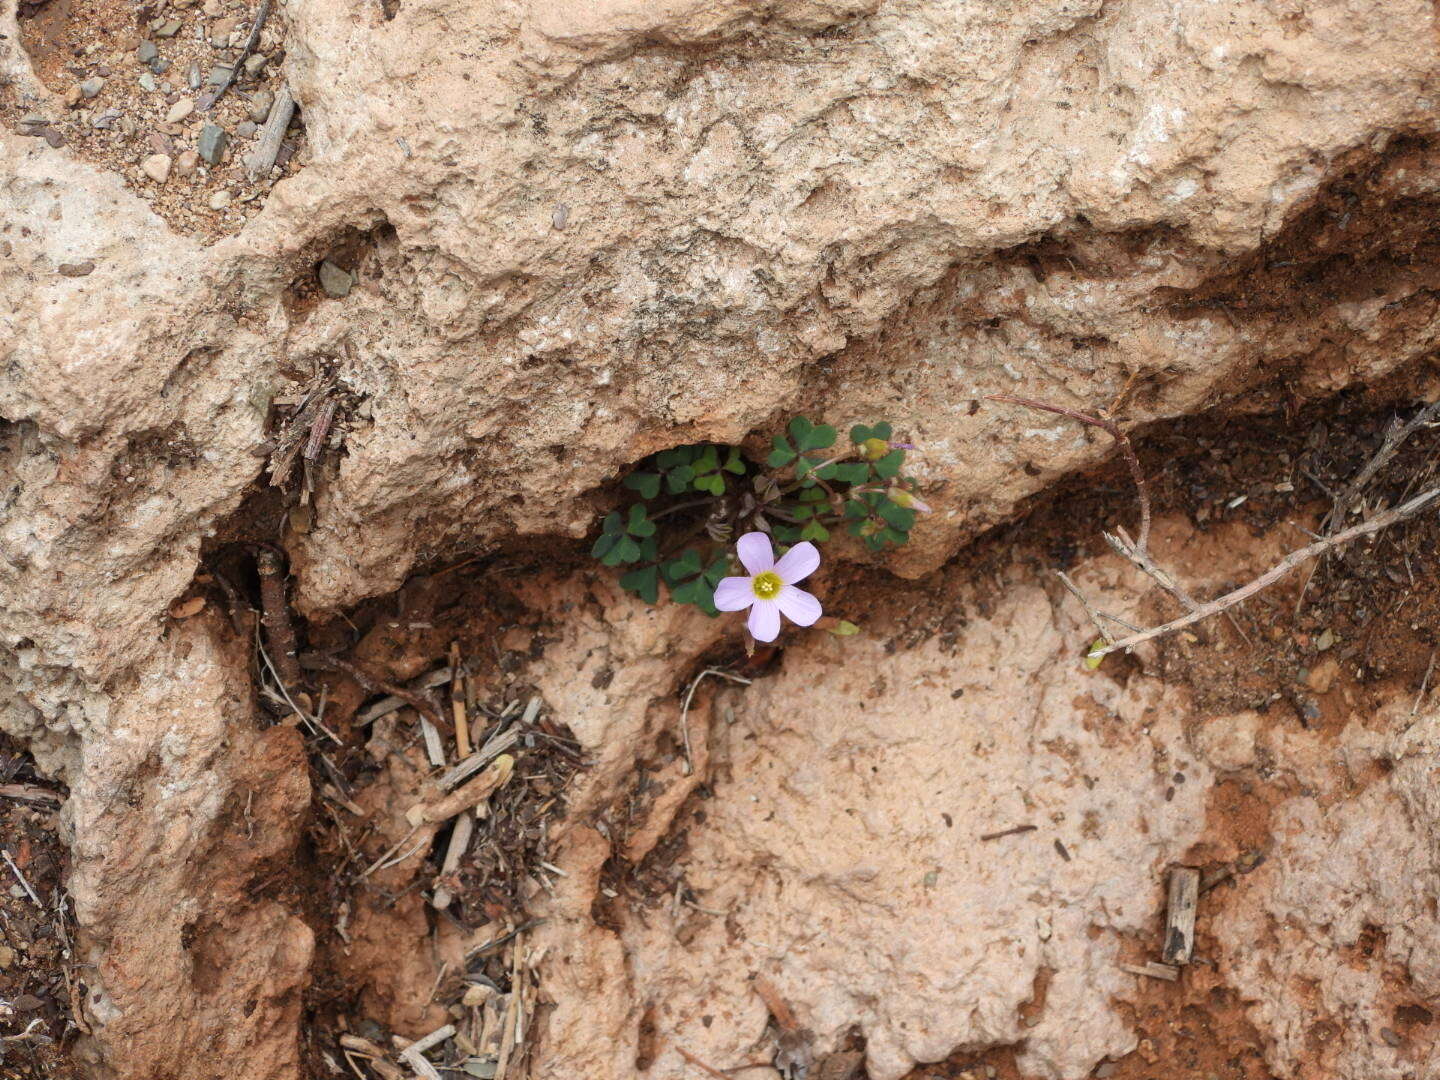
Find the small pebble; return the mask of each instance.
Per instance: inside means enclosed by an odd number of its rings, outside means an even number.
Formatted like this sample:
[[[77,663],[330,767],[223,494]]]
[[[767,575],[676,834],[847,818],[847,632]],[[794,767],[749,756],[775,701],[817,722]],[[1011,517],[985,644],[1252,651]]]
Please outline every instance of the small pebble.
[[[229,207],[232,201],[232,197],[229,191],[221,189],[212,194],[208,202],[209,207],[214,210],[223,210]]]
[[[201,158],[211,165],[216,165],[221,161],[228,141],[228,135],[222,128],[213,124],[206,124],[201,130],[197,143],[197,150]]]
[[[199,164],[199,155],[193,150],[185,150],[175,158],[173,170],[177,176],[188,177],[195,172]]]
[[[220,0],[206,0],[201,9],[205,15],[212,17],[218,16],[223,9],[223,5]]]
[[[273,103],[273,94],[268,91],[260,91],[251,96],[249,115],[250,119],[258,123],[266,119]]]
[[[352,275],[327,259],[322,262],[318,274],[321,286],[326,295],[332,298],[343,298],[348,294],[354,284]]]
[[[172,159],[167,154],[155,154],[145,158],[141,164],[142,171],[155,182],[162,184],[167,180],[172,166]]]
[[[106,81],[104,78],[96,76],[81,82],[79,88],[82,96],[87,99],[92,99],[98,96],[104,88]]]
[[[147,144],[155,154],[173,154],[174,146],[173,140],[169,136],[156,132],[151,132],[147,138]]]
[[[110,130],[114,128],[120,116],[118,109],[109,109],[94,116],[91,121],[91,125],[94,129],[101,130]]]
[[[152,93],[158,91],[158,85],[154,75],[150,71],[145,71],[139,77],[138,82],[142,89]]]
[[[247,120],[237,124],[235,131],[236,136],[242,138],[249,138],[253,137],[258,129],[257,125],[253,121]]]
[[[203,79],[201,69],[198,62],[192,62],[187,71],[187,85],[192,89],[200,89]]]
[[[137,57],[140,63],[148,65],[158,58],[158,49],[154,42],[148,39],[141,42],[137,49]]]
[[[7,946],[0,946],[0,970],[4,970],[15,962],[16,954],[14,950]]]
[[[53,128],[45,128],[43,135],[48,145],[52,148],[59,148],[65,145],[65,138],[61,132]]]
[[[178,123],[193,113],[195,107],[192,98],[182,98],[173,104],[166,113],[166,123]]]
[[[1398,1048],[1404,1045],[1404,1039],[1396,1032],[1390,1028],[1386,1027],[1380,1029],[1380,1034],[1383,1041],[1389,1046],[1393,1048]]]
[[[64,100],[67,106],[72,108],[77,107],[83,98],[83,94],[79,85],[77,84],[68,88],[64,96]]]
[[[209,35],[209,40],[212,46],[219,48],[228,46],[230,37],[234,31],[237,23],[236,19],[232,17],[219,19],[212,24]]]
[[[564,230],[568,221],[569,213],[569,207],[564,202],[557,205],[552,213],[552,225],[555,230]]]
[[[209,85],[216,86],[221,86],[226,84],[230,80],[232,69],[226,65],[216,65],[211,68],[208,80]]]
[[[82,277],[91,273],[95,268],[94,261],[86,261],[78,263],[70,263],[60,264],[57,269],[60,275],[70,277]]]
[[[257,53],[246,58],[243,67],[246,76],[253,79],[258,77],[264,69],[268,61],[268,57]]]
[[[183,27],[181,20],[172,18],[167,20],[156,20],[157,25],[152,24],[153,29],[156,36],[162,38],[170,38],[176,36]]]

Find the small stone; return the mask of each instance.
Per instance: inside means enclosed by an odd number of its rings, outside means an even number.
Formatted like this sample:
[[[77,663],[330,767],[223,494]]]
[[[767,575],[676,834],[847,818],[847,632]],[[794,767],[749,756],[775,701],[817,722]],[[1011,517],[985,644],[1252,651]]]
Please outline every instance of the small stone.
[[[57,270],[62,276],[73,277],[82,277],[91,273],[95,268],[94,262],[88,260],[83,262],[60,264]]]
[[[166,123],[179,123],[193,113],[195,107],[193,99],[183,98],[173,104],[166,113]]]
[[[139,77],[138,82],[141,88],[148,92],[153,93],[158,90],[158,84],[153,73],[148,71],[142,73]]]
[[[229,191],[223,189],[213,193],[208,202],[209,207],[214,210],[223,210],[229,207],[232,201],[232,196]]]
[[[22,117],[20,121],[22,125],[35,127],[48,125],[49,121],[48,117],[41,113],[35,112],[31,112]]]
[[[353,285],[353,279],[352,275],[327,259],[321,263],[318,274],[321,286],[326,295],[332,298],[342,298],[347,296]]]
[[[259,77],[268,62],[268,58],[262,54],[255,53],[246,58],[243,67],[246,76],[253,79]]]
[[[56,129],[52,128],[45,128],[43,135],[48,145],[52,148],[59,148],[64,146],[66,141],[62,133]]]
[[[151,132],[147,138],[147,144],[155,154],[173,155],[174,147],[173,140],[167,135],[157,132]]]
[[[226,65],[214,65],[211,69],[207,80],[209,85],[216,86],[226,85],[231,77],[232,68]]]
[[[167,180],[172,166],[172,159],[167,154],[155,154],[147,157],[141,163],[142,171],[155,182],[162,184]]]
[[[260,91],[251,96],[250,101],[249,118],[258,123],[262,122],[266,119],[273,104],[273,94],[268,91]]]
[[[1388,1045],[1393,1048],[1398,1048],[1404,1045],[1404,1038],[1391,1028],[1385,1027],[1380,1030],[1381,1039]]]
[[[16,956],[15,950],[7,946],[0,945],[0,970],[4,970],[14,963]]]
[[[174,161],[173,171],[178,176],[187,177],[194,174],[199,164],[199,155],[193,150],[186,150],[179,154]]]
[[[216,165],[221,161],[228,142],[228,134],[219,126],[212,124],[206,124],[202,129],[197,141],[197,150],[201,158],[210,165]]]
[[[237,124],[235,132],[236,136],[242,138],[249,138],[253,137],[258,129],[257,125],[253,121],[247,120]]]
[[[217,19],[211,26],[209,34],[209,40],[212,46],[219,48],[226,47],[229,43],[230,36],[234,31],[238,21],[232,17]]]
[[[103,77],[94,76],[80,83],[79,88],[82,96],[87,99],[92,99],[98,96],[104,88],[106,81]]]
[[[202,71],[198,62],[193,62],[188,66],[186,80],[188,86],[192,89],[199,89],[203,81]]]
[[[120,116],[119,109],[108,109],[95,115],[91,121],[91,126],[98,130],[112,130]]]
[[[148,65],[154,62],[158,57],[158,48],[153,41],[147,39],[141,42],[137,49],[136,55],[140,63]]]
[[[171,38],[177,35],[184,25],[181,20],[172,18],[167,20],[156,20],[160,24],[152,27],[156,36],[162,38]]]
[[[172,66],[171,60],[158,59],[151,66],[155,74],[162,75],[169,71]]]
[[[64,96],[64,100],[67,106],[71,108],[77,107],[83,98],[83,94],[79,85],[77,84],[68,88]]]
[[[223,9],[223,5],[220,0],[206,0],[202,6],[202,10],[204,14],[210,17],[218,16]]]

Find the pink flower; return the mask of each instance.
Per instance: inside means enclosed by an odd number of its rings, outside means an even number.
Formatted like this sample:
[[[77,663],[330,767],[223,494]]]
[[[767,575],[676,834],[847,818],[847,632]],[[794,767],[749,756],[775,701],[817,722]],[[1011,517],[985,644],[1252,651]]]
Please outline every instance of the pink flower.
[[[767,642],[775,640],[781,628],[781,614],[800,626],[812,626],[823,613],[820,602],[811,594],[795,587],[795,583],[813,573],[820,564],[819,551],[807,540],[796,544],[777,562],[774,555],[770,537],[761,532],[749,532],[737,541],[737,553],[749,576],[724,577],[719,583],[714,594],[714,604],[721,611],[751,610],[746,625],[756,641]]]

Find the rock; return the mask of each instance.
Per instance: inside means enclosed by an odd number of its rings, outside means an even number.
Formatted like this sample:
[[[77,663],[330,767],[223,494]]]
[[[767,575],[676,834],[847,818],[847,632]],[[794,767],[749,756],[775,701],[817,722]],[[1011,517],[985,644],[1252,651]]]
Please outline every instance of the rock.
[[[332,298],[342,298],[348,295],[353,285],[353,279],[352,275],[327,259],[322,262],[319,268],[318,275],[321,286],[326,295]]]
[[[193,62],[187,67],[186,82],[187,86],[191,89],[199,89],[203,84],[203,74],[200,66],[197,62]]]
[[[183,26],[182,20],[172,18],[170,19],[157,19],[152,22],[151,27],[156,37],[163,38],[172,38],[178,34]]]
[[[256,53],[246,58],[243,67],[245,75],[251,79],[258,78],[265,68],[269,58],[262,54]]]
[[[1317,694],[1324,694],[1328,692],[1340,673],[1340,663],[1334,656],[1329,656],[1320,661],[1313,666],[1306,678],[1306,685]]]
[[[268,116],[271,107],[273,103],[273,94],[269,91],[261,90],[251,95],[248,115],[251,120],[257,123],[263,123]]]
[[[247,120],[239,123],[236,127],[235,133],[237,137],[244,138],[250,138],[254,136],[259,128],[253,121]]]
[[[225,65],[215,65],[211,68],[207,82],[210,86],[220,86],[225,85],[230,81],[232,68]]]
[[[158,132],[152,132],[146,139],[147,145],[157,154],[173,155],[174,149],[174,142],[169,136]]]
[[[188,117],[194,112],[195,106],[193,99],[187,98],[182,98],[169,107],[165,118],[167,123],[179,123]]]
[[[66,142],[64,135],[58,130],[52,127],[43,129],[43,136],[47,144],[52,148],[59,148],[64,146]]]
[[[6,969],[14,963],[16,956],[14,949],[4,945],[0,945],[0,972]]]
[[[102,91],[106,85],[106,81],[103,77],[95,76],[85,80],[79,84],[79,89],[82,96],[86,99],[92,99],[98,96]]]
[[[136,54],[140,64],[149,65],[155,61],[158,57],[158,48],[152,40],[147,39],[142,41],[137,48]]]
[[[168,178],[172,164],[172,159],[167,154],[154,154],[145,158],[141,164],[142,171],[150,178],[158,183],[163,184]]]
[[[208,206],[214,210],[223,210],[229,207],[232,202],[232,194],[228,191],[223,189],[213,193],[208,201]]]
[[[211,25],[208,36],[209,41],[212,46],[219,48],[228,46],[230,42],[230,37],[237,25],[237,20],[233,17],[219,18]]]
[[[58,266],[57,272],[63,276],[70,277],[80,277],[89,275],[96,268],[93,261],[86,260],[78,263],[63,263]]]
[[[68,107],[75,108],[80,104],[84,96],[80,86],[78,84],[74,84],[67,89],[64,95],[63,100]]]
[[[147,92],[152,93],[158,91],[158,84],[153,73],[146,71],[139,76],[137,81],[141,88]]]
[[[228,134],[218,125],[206,123],[202,129],[198,138],[196,148],[199,155],[204,161],[213,166],[219,164],[224,154],[228,141]]]
[[[186,177],[193,175],[198,167],[200,159],[198,154],[193,150],[185,150],[175,157],[173,171],[177,176]]]

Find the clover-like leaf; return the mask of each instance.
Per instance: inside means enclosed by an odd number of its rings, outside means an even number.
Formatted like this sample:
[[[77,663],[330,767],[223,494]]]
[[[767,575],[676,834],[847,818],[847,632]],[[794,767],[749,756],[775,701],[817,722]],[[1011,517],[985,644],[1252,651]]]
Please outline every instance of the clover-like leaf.
[[[855,485],[865,483],[869,478],[870,466],[866,463],[851,463],[838,463],[833,466],[833,479],[839,482]]]
[[[724,463],[723,468],[732,474],[741,475],[745,472],[746,466],[738,447],[732,447]]]
[[[890,479],[898,475],[905,459],[905,450],[893,450],[876,460],[873,466],[877,475],[885,479]]]
[[[773,436],[772,444],[773,448],[766,460],[768,466],[772,468],[779,468],[789,464],[797,458],[797,452],[782,435]]]
[[[619,537],[609,533],[602,533],[596,540],[590,551],[593,558],[602,559],[618,544]]]
[[[642,553],[640,545],[626,535],[620,538],[611,554],[617,557],[617,562],[633,563],[639,560]],[[615,563],[607,563],[607,565],[615,565]]]
[[[653,472],[637,472],[627,476],[623,482],[624,486],[639,493],[643,499],[654,499],[659,493],[661,485],[661,475]]]
[[[657,567],[652,565],[633,570],[621,576],[620,581],[621,587],[637,595],[651,605],[657,602],[659,593]]]
[[[806,540],[823,542],[829,539],[829,531],[817,520],[811,520],[801,529],[800,534],[801,539]]]
[[[878,508],[878,513],[888,524],[901,531],[909,531],[914,525],[916,518],[916,512],[898,505],[888,499],[883,499]]]
[[[799,451],[818,450],[833,446],[836,435],[834,427],[830,425],[815,425],[804,416],[793,418],[788,428],[790,435]]]
[[[630,508],[627,526],[627,532],[632,536],[641,538],[653,536],[656,529],[655,524],[649,520],[646,508],[639,503]]]

